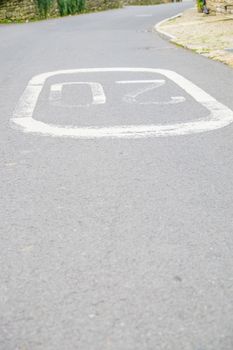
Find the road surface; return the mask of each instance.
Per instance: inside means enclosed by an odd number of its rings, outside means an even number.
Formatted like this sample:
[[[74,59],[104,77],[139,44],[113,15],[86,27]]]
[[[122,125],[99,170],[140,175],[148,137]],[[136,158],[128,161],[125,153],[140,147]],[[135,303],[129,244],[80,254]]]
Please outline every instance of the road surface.
[[[117,10],[26,24],[0,26],[0,141],[1,145],[0,174],[1,197],[0,230],[1,261],[0,308],[0,350],[233,350],[233,133],[232,114],[233,69],[172,45],[152,30],[156,23],[194,5],[186,2],[166,5],[145,7],[130,7]]]

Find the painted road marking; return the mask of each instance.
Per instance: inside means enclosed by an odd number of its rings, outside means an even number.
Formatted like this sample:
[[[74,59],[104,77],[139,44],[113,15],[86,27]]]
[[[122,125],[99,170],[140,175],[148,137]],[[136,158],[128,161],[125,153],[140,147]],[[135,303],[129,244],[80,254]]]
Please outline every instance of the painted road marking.
[[[106,98],[103,87],[100,83],[96,82],[64,82],[66,83],[53,84],[50,88],[50,95],[49,97],[50,101],[51,101],[64,107],[73,107],[75,106],[66,105],[62,105],[61,103],[63,87],[65,86],[80,85],[86,85],[90,86],[92,94],[93,99],[91,104],[96,105],[101,104],[105,104],[106,102]],[[88,107],[91,105],[89,104],[77,104],[76,107]]]
[[[181,96],[179,96],[171,97],[171,101],[159,101],[139,102],[137,100],[138,96],[140,96],[145,93],[149,91],[151,91],[165,84],[165,80],[128,80],[126,81],[116,81],[117,84],[149,84],[149,86],[142,88],[138,89],[135,91],[127,94],[123,97],[123,101],[130,103],[137,103],[141,105],[152,105],[150,104],[159,105],[166,105],[180,103],[185,101],[185,97]]]
[[[120,81],[116,81],[117,84],[135,84],[139,83],[137,84],[144,83],[151,83],[155,85],[157,86],[155,87],[157,87],[161,86],[165,84],[165,80],[163,79],[155,79],[151,80],[128,80]]]
[[[152,14],[139,14],[141,15],[137,15],[134,17],[152,17]]]
[[[63,137],[84,138],[88,139],[93,138],[109,137],[114,138],[129,138],[152,137],[160,137],[192,134],[205,132],[225,127],[233,122],[233,111],[218,101],[203,90],[184,77],[173,71],[163,69],[141,68],[88,68],[86,69],[80,69],[64,70],[49,72],[35,76],[29,82],[15,109],[11,121],[11,125],[16,127],[26,133],[32,133],[56,137]],[[208,117],[192,121],[164,125],[160,124],[144,125],[120,125],[108,127],[74,127],[67,126],[67,127],[44,123],[33,119],[33,114],[41,92],[48,78],[61,75],[92,73],[99,73],[104,73],[109,72],[144,73],[158,74],[162,75],[169,79],[180,87],[196,101],[209,111]]]

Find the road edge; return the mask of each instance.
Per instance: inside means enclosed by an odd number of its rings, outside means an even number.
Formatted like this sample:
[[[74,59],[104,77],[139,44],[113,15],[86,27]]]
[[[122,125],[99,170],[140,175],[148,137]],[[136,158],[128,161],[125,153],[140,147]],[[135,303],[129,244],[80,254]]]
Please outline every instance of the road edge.
[[[162,37],[164,37],[169,40],[175,40],[176,38],[175,36],[169,33],[168,33],[160,28],[161,25],[171,20],[176,18],[181,17],[183,12],[181,13],[179,13],[173,16],[166,18],[159,22],[154,26],[155,31],[159,33]]]

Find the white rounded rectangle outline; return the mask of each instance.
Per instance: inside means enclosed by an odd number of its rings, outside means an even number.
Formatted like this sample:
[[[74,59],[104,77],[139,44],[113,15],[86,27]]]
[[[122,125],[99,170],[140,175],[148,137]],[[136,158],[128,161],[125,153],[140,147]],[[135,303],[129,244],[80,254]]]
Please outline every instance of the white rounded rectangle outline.
[[[225,127],[233,122],[233,111],[218,101],[196,85],[176,72],[164,69],[144,68],[87,68],[81,69],[62,70],[44,73],[33,77],[29,82],[25,90],[18,103],[11,119],[11,125],[18,128],[26,133],[34,133],[47,136],[60,137],[87,138],[87,139],[94,138],[108,137],[113,138],[130,138],[153,137],[160,137],[192,134],[205,132]],[[138,125],[121,125],[105,127],[99,127],[93,126],[85,127],[63,126],[48,124],[33,119],[33,113],[44,85],[47,79],[56,75],[92,73],[98,73],[101,72],[123,72],[160,74],[171,80],[209,111],[209,115],[204,118],[186,122],[163,125],[162,124]]]

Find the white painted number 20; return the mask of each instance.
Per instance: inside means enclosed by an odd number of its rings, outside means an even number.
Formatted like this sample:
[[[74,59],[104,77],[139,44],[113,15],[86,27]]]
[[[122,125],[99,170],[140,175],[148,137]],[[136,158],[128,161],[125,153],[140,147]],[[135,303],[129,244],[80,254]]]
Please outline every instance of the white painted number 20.
[[[26,133],[31,133],[56,137],[90,138],[125,138],[160,137],[194,134],[214,130],[225,127],[233,122],[233,111],[218,101],[193,83],[177,73],[173,71],[161,69],[143,68],[89,68],[85,69],[64,70],[46,73],[35,76],[29,82],[15,109],[11,122],[12,126],[17,128]],[[104,126],[99,127],[93,126],[83,127],[67,126],[61,126],[52,124],[48,124],[34,119],[33,115],[41,93],[44,86],[48,78],[60,75],[65,75],[89,73],[102,73],[120,72],[131,73],[142,73],[159,74],[169,79],[176,84],[207,110],[209,114],[204,118],[191,121],[171,124],[151,124]],[[149,80],[129,80],[117,81],[116,84],[139,84],[143,87],[138,88],[124,96],[123,100],[128,103],[151,104],[175,104],[184,102],[185,98],[182,96],[175,96],[167,101],[155,101],[139,102],[138,97],[144,93],[157,88],[165,83],[165,79],[153,79]],[[92,100],[91,105],[98,105],[106,103],[105,93],[101,84],[97,82],[85,82],[81,81],[60,83],[51,85],[49,100],[54,104],[60,105],[63,87],[67,85],[88,85],[92,93]],[[85,105],[76,105],[82,107]]]

